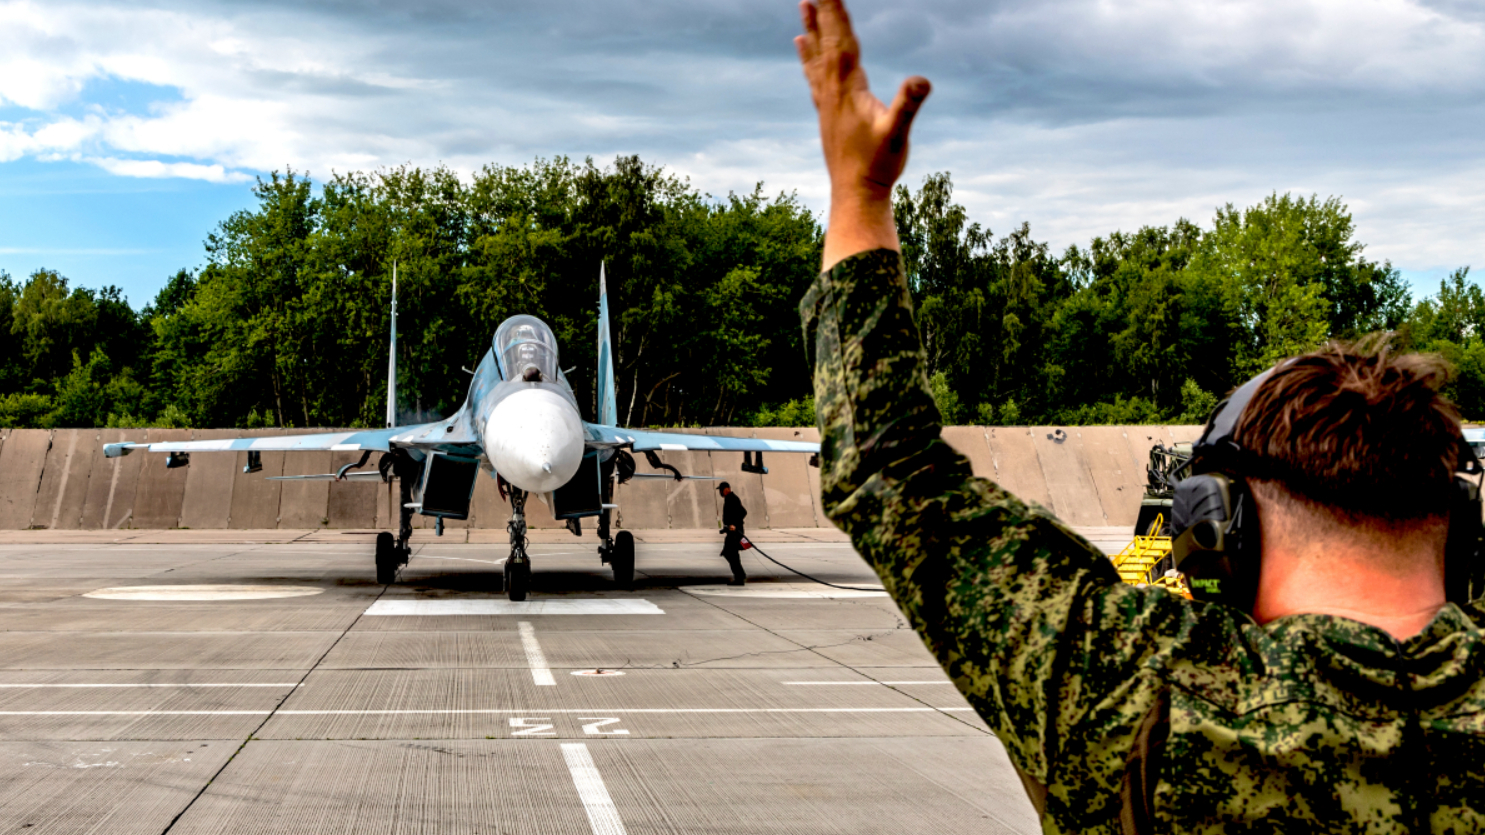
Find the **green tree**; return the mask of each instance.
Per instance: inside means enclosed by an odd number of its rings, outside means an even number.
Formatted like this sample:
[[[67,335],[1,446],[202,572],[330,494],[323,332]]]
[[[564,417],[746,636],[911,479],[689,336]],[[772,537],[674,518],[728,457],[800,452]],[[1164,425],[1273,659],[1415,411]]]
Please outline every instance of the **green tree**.
[[[1204,280],[1220,288],[1227,312],[1239,331],[1232,367],[1235,377],[1252,376],[1285,357],[1317,347],[1330,336],[1339,307],[1325,294],[1355,278],[1354,267],[1362,246],[1352,241],[1352,219],[1338,198],[1324,200],[1272,194],[1257,205],[1238,212],[1230,204],[1217,211],[1213,230],[1204,236],[1202,245],[1190,268]]]

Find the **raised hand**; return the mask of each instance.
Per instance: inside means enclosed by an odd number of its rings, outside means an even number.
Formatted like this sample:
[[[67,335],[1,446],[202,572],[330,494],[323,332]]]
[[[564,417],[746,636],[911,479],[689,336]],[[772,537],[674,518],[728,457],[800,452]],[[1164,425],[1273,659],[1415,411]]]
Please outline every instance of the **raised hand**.
[[[825,248],[825,268],[853,253],[883,247],[898,248],[891,212],[891,190],[907,162],[911,122],[932,88],[927,79],[916,75],[904,81],[889,107],[871,93],[860,59],[860,48],[842,0],[801,0],[800,9],[805,32],[795,42],[819,117],[822,145],[831,181],[831,213]]]

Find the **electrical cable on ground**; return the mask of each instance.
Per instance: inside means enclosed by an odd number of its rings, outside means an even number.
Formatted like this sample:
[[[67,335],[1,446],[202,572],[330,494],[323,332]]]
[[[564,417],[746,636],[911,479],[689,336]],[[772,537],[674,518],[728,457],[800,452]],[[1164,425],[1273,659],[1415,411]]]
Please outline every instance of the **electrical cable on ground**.
[[[884,592],[884,588],[868,588],[840,585],[817,578],[791,567],[769,555],[749,540],[752,545],[751,550],[755,551],[761,556],[779,566],[799,576],[816,583],[842,590],[869,592]]]

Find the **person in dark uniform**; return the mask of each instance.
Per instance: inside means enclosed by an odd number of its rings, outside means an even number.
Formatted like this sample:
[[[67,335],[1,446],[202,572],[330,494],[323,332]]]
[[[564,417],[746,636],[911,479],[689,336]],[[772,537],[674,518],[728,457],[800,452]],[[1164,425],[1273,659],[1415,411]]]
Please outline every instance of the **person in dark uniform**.
[[[738,497],[732,490],[728,482],[722,481],[717,488],[724,499],[722,530],[725,536],[724,545],[721,554],[727,561],[734,575],[728,585],[740,586],[745,583],[746,577],[740,559],[740,548],[744,533],[744,521],[747,511]]]

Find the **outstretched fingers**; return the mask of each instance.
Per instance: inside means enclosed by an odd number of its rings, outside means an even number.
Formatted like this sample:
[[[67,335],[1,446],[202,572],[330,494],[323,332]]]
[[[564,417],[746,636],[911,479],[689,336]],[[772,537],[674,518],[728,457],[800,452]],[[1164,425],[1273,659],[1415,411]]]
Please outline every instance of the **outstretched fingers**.
[[[822,37],[841,40],[843,43],[855,40],[849,15],[842,0],[816,0],[811,14],[815,18],[815,22]]]
[[[817,16],[817,8],[811,0],[801,0],[799,5],[802,24],[805,31],[810,38],[817,40],[819,35],[819,26]]]
[[[888,137],[890,150],[894,153],[900,153],[906,145],[913,120],[924,101],[931,92],[931,84],[925,77],[913,76],[903,82],[888,110],[888,115],[890,127]]]

